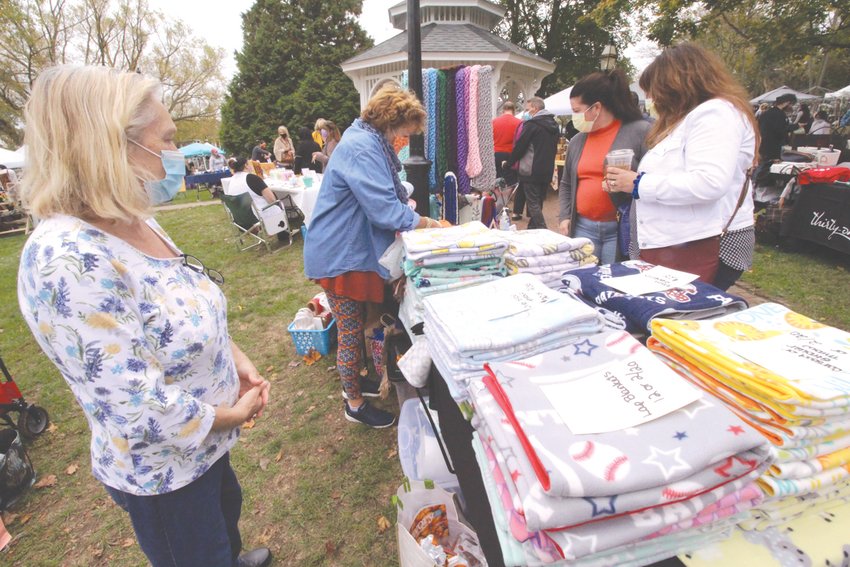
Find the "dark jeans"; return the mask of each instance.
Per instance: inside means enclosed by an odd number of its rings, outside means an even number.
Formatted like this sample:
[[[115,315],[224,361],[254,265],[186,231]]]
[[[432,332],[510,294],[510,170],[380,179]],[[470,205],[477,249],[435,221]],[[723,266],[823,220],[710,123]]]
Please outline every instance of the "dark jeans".
[[[523,215],[526,208],[526,196],[524,188],[525,183],[519,183],[519,184],[514,195],[514,206],[513,210],[514,214],[519,215]]]
[[[542,208],[549,183],[542,183],[522,182],[522,186],[524,190],[530,219],[528,225],[527,229],[547,228],[545,220],[542,212]]]
[[[721,260],[719,263],[713,284],[717,288],[724,291],[728,290],[741,276],[743,274],[743,270],[738,270],[727,265]]]
[[[129,514],[140,546],[153,567],[233,567],[241,550],[241,539],[238,528],[242,499],[241,488],[229,463],[229,453],[220,459],[203,475],[186,486],[169,493],[147,496],[139,496],[119,491],[107,486],[106,490],[117,504]]]
[[[502,162],[508,160],[510,156],[510,152],[495,152],[496,172],[497,177],[503,178],[508,185],[516,184],[517,174],[515,170],[510,168],[502,169]]]

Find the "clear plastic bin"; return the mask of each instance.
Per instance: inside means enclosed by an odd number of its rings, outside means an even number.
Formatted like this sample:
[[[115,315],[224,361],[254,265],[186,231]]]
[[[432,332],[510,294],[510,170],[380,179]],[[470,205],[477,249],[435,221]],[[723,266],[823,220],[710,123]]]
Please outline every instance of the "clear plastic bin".
[[[398,427],[398,436],[399,456],[404,475],[413,480],[431,480],[443,488],[455,492],[459,492],[459,485],[456,475],[450,473],[446,465],[436,438],[421,403],[418,398],[413,398],[404,402],[400,413]],[[438,418],[435,412],[429,410],[436,426],[439,428]]]

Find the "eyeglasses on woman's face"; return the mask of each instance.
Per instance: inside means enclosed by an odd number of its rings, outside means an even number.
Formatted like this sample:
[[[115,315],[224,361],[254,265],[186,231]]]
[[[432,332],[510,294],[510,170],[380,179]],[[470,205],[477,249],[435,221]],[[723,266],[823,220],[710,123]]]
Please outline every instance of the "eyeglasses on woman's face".
[[[195,272],[204,274],[214,283],[218,285],[223,285],[225,280],[222,274],[217,270],[207,268],[203,263],[203,262],[196,257],[188,254],[182,254],[183,262],[183,266],[187,267]]]

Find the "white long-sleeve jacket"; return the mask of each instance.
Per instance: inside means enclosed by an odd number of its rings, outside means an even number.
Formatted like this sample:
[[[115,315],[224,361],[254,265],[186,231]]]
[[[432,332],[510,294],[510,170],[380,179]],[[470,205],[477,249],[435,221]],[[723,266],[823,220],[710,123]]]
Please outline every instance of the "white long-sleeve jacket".
[[[694,108],[670,134],[647,152],[639,164],[638,171],[645,172],[639,183],[639,198],[636,203],[638,245],[642,249],[651,249],[674,245],[719,235],[731,215],[739,196],[747,169],[752,165],[755,147],[755,137],[751,124],[745,115],[725,99],[711,99]],[[733,230],[752,225],[752,198],[748,197],[749,206],[745,202],[729,229]]]

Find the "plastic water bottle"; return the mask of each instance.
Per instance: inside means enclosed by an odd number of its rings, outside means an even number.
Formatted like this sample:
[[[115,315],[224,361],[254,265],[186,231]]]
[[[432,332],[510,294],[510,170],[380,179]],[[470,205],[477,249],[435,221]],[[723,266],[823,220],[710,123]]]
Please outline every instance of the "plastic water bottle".
[[[511,227],[511,221],[510,214],[507,207],[502,209],[502,210],[499,216],[499,221],[498,225],[500,230],[506,231],[510,231]]]

